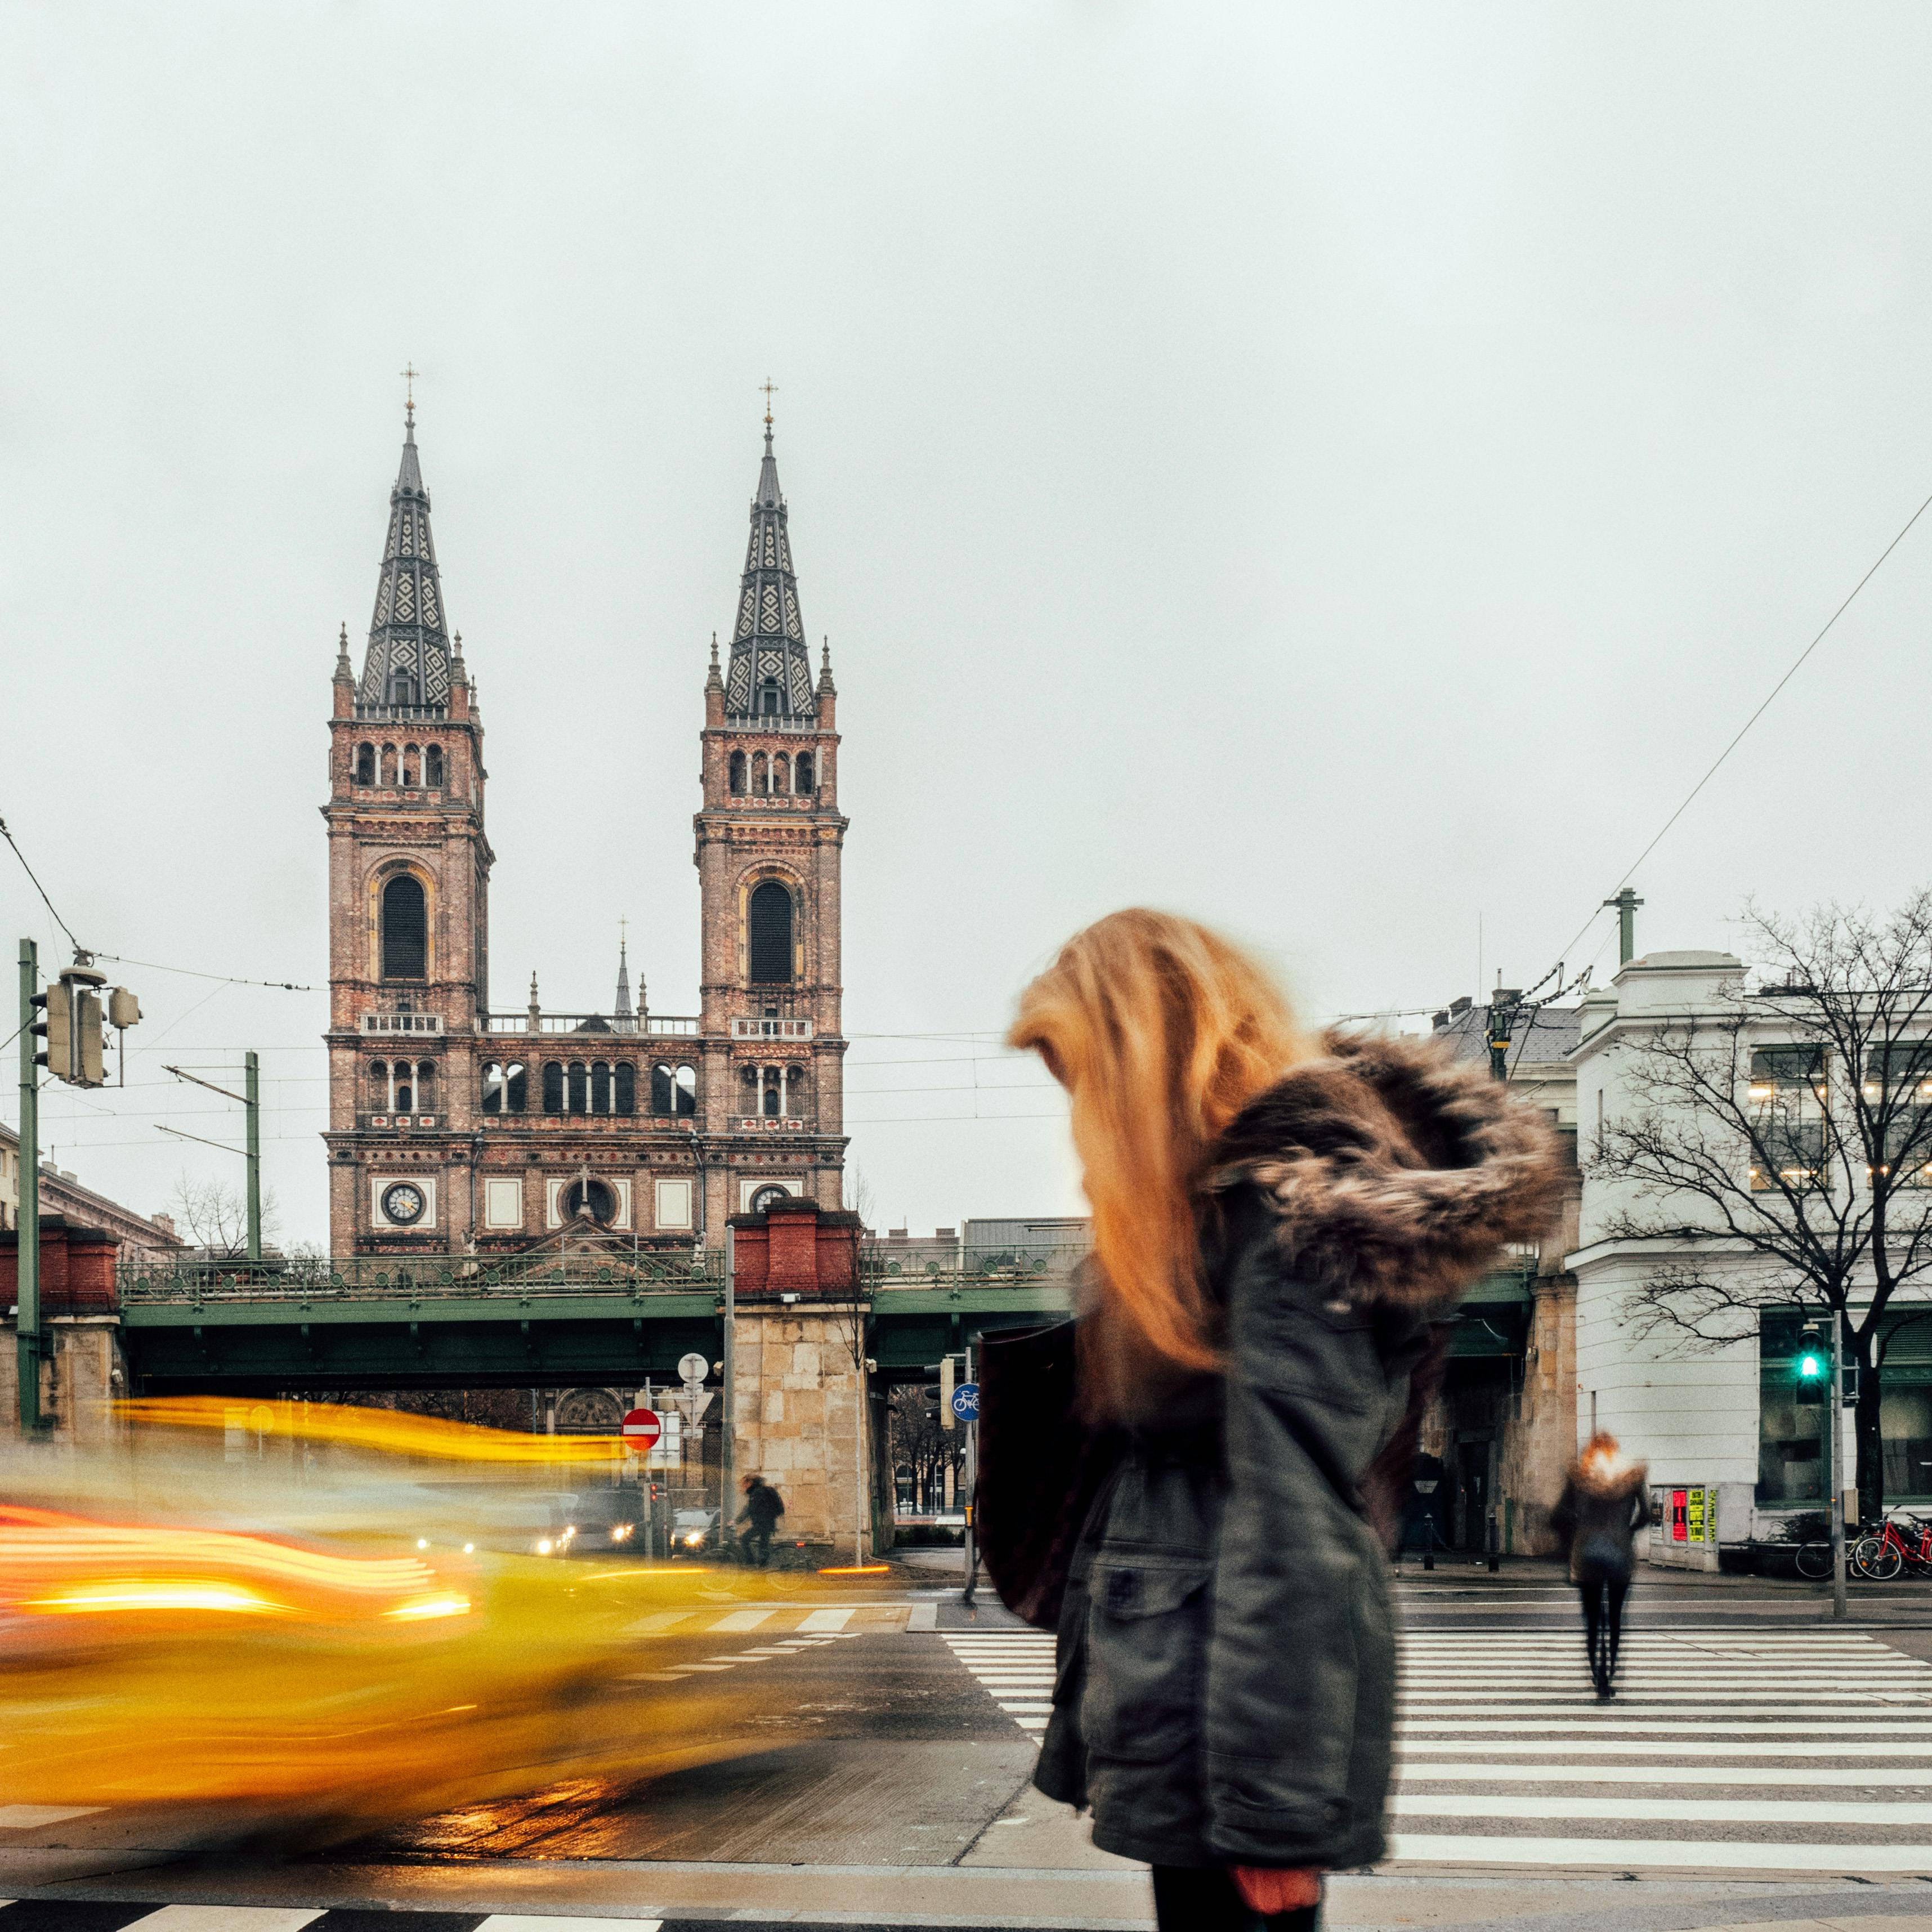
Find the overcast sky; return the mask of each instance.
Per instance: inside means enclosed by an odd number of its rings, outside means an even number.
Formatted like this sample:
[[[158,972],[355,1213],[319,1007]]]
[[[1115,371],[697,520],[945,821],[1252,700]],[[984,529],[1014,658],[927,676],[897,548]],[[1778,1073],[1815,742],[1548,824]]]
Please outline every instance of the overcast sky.
[[[319,986],[325,978],[324,728],[338,623],[367,635],[410,359],[446,601],[481,687],[492,786],[494,1004],[606,1004],[622,915],[657,1011],[695,1010],[698,895],[691,855],[706,642],[731,615],[768,374],[807,630],[830,634],[841,694],[851,1148],[880,1224],[1078,1208],[1056,1096],[993,1045],[1020,985],[1080,923],[1136,901],[1190,912],[1262,948],[1311,1013],[1421,1007],[1616,953],[1608,920],[1572,935],[1932,486],[1930,17],[1919,7],[620,6],[22,4],[0,6],[0,420],[6,691],[0,705],[0,810],[83,940],[135,961]],[[1887,902],[1924,881],[1932,516],[1928,516],[1641,872],[1640,946],[1724,945],[1744,896],[1793,909],[1831,894]],[[143,1209],[163,1207],[180,1172],[238,1178],[238,1161],[165,1139],[155,1120],[238,1142],[223,1102],[172,1087],[162,1062],[231,1070],[257,1045],[268,1083],[268,1168],[290,1239],[323,1240],[322,993],[255,992],[129,964],[147,1011],[124,1092],[50,1094],[43,1114],[60,1165]],[[4,931],[65,952],[10,855],[0,852]]]

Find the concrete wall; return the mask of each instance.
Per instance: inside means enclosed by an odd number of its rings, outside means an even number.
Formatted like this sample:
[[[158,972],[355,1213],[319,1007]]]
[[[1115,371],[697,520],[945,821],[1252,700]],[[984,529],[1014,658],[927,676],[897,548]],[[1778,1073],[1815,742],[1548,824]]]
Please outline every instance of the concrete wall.
[[[124,1439],[124,1427],[111,1414],[111,1405],[126,1394],[124,1361],[119,1346],[119,1321],[112,1315],[44,1317],[44,1336],[50,1345],[50,1354],[40,1363],[41,1412],[49,1443],[58,1448],[104,1449]],[[0,1441],[18,1440],[20,1425],[17,1334],[10,1316],[0,1328]]]

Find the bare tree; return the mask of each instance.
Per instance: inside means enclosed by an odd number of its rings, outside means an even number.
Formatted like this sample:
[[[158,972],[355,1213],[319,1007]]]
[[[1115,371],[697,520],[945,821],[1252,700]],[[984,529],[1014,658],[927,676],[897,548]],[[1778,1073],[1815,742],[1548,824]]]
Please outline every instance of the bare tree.
[[[184,1172],[178,1178],[170,1203],[175,1218],[193,1245],[221,1258],[239,1258],[246,1254],[248,1235],[246,1196],[244,1190]],[[264,1190],[262,1204],[262,1235],[265,1246],[279,1231],[279,1215],[273,1190]]]
[[[929,1506],[935,1496],[943,1497],[944,1474],[949,1466],[954,1473],[956,1494],[964,1486],[962,1474],[964,1434],[960,1430],[946,1430],[944,1425],[930,1385],[907,1385],[893,1390],[889,1418],[890,1458],[895,1468],[903,1463],[912,1471],[916,1498],[923,1498]]]
[[[1612,1240],[1657,1243],[1666,1252],[1630,1298],[1629,1312],[1639,1334],[1674,1334],[1688,1346],[1720,1345],[1756,1330],[1763,1310],[1798,1304],[1844,1320],[1848,1358],[1858,1364],[1856,1482],[1864,1520],[1877,1519],[1885,1495],[1881,1412],[1886,1358],[1904,1326],[1932,1317],[1932,1305],[1893,1315],[1893,1300],[1932,1270],[1932,892],[1922,891],[1887,916],[1828,904],[1792,920],[1748,906],[1743,922],[1758,975],[1725,986],[1711,1011],[1664,1022],[1622,1048],[1633,1107],[1604,1131],[1584,1167],[1592,1178],[1628,1187],[1628,1204],[1610,1216],[1604,1232]]]

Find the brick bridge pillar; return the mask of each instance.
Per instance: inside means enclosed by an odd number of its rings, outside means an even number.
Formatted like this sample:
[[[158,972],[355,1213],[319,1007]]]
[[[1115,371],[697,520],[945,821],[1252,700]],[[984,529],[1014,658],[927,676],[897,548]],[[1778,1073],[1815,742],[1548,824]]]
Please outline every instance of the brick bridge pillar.
[[[804,1198],[788,1197],[758,1213],[731,1217],[735,1251],[734,1456],[738,1478],[760,1474],[778,1489],[786,1504],[780,1536],[849,1558],[863,1493],[867,1556],[872,1553],[872,1492],[878,1454],[868,1439],[864,1445],[864,1478],[860,1471],[866,1310],[859,1280],[860,1216]]]
[[[40,1363],[40,1411],[52,1441],[64,1444],[103,1447],[118,1438],[110,1406],[126,1392],[114,1274],[119,1239],[104,1231],[70,1225],[60,1214],[47,1214],[40,1221],[40,1291],[43,1339],[48,1348]],[[0,1234],[0,1439],[19,1436],[17,1361],[18,1233]]]

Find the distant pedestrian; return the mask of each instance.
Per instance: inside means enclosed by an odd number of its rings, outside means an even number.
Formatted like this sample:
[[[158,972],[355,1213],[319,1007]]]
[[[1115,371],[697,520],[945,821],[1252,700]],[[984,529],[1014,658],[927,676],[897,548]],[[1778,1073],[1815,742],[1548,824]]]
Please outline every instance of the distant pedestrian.
[[[1600,1700],[1613,1696],[1623,1606],[1635,1569],[1635,1531],[1648,1520],[1645,1493],[1647,1466],[1627,1459],[1614,1436],[1600,1432],[1591,1438],[1574,1467],[1550,1520],[1554,1528],[1568,1539],[1570,1574],[1580,1594],[1590,1670]]]
[[[785,1513],[781,1492],[758,1474],[747,1476],[741,1486],[746,1501],[736,1521],[740,1526],[748,1525],[743,1540],[746,1559],[762,1569],[768,1565],[772,1535],[779,1518]]]
[[[1023,995],[1011,1043],[1036,1051],[1066,1090],[1094,1227],[1090,1290],[1076,1330],[1076,1384],[1088,1422],[1117,1425],[1126,1447],[1078,1534],[1061,1601],[1054,1706],[1034,1780],[1050,1797],[1091,1809],[1096,1846],[1151,1864],[1159,1925],[1194,1932],[1314,1924],[1324,1872],[1380,1858],[1397,1687],[1386,1546],[1397,1538],[1418,1420],[1411,1378],[1431,1350],[1431,1329],[1504,1246],[1545,1232],[1559,1181],[1554,1138],[1540,1117],[1496,1082],[1422,1042],[1373,1034],[1304,1034],[1262,968],[1221,938],[1183,919],[1137,910],[1114,914],[1076,936]]]

